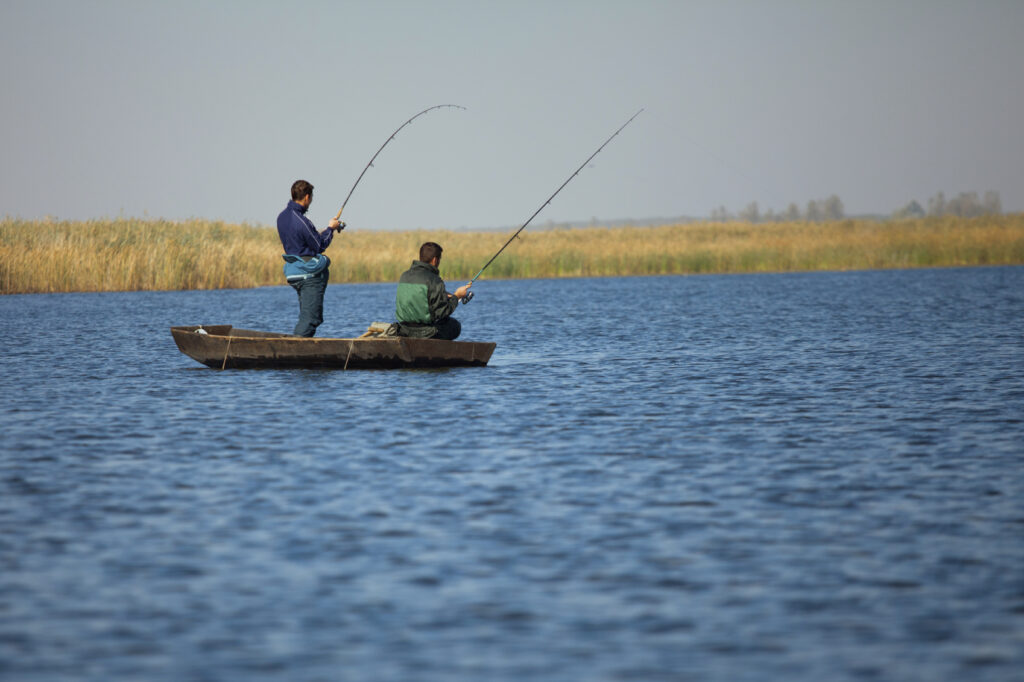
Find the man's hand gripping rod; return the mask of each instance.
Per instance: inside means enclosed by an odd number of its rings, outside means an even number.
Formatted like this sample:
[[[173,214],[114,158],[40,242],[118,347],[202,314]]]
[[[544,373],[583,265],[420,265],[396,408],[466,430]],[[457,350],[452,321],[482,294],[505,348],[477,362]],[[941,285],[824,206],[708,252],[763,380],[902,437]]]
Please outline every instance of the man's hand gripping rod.
[[[467,285],[472,285],[481,275],[484,271],[502,252],[558,194],[601,150],[645,109],[641,108],[628,120],[621,126],[592,154],[567,179],[535,212],[509,239],[480,270],[470,281]],[[467,291],[466,296],[461,300],[462,304],[468,304],[474,295],[473,291]]]

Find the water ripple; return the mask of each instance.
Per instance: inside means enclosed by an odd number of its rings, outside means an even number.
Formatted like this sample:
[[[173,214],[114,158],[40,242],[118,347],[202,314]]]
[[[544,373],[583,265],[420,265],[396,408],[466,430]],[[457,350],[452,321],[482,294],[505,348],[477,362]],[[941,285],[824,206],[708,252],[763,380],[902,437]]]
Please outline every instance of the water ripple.
[[[1024,665],[1024,508],[1024,316],[1019,314],[1024,268],[932,271],[483,283],[475,304],[460,311],[468,336],[500,343],[489,368],[467,370],[216,372],[196,365],[176,351],[167,330],[172,324],[227,321],[253,328],[288,329],[295,301],[286,287],[240,291],[1,297],[0,422],[0,677],[21,680],[264,680],[775,679],[1011,680]],[[331,286],[327,326],[388,317],[393,286]],[[554,286],[560,290],[557,312],[544,293]]]

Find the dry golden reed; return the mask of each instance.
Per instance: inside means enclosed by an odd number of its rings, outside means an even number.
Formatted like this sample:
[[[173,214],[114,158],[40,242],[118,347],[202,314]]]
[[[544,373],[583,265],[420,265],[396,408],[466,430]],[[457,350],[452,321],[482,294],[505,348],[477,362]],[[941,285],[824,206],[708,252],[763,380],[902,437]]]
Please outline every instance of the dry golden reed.
[[[834,270],[1024,264],[1024,213],[967,219],[951,217],[893,221],[849,220],[825,223],[693,223],[655,227],[585,228],[524,231],[486,271],[484,278],[538,278]],[[241,288],[283,284],[280,242],[274,228],[199,220],[183,221],[121,219],[78,222],[0,220],[0,293]],[[343,231],[329,249],[332,282],[393,282],[411,264],[422,241],[437,241],[446,248],[441,273],[448,281],[467,281],[501,246],[512,232],[417,231]]]

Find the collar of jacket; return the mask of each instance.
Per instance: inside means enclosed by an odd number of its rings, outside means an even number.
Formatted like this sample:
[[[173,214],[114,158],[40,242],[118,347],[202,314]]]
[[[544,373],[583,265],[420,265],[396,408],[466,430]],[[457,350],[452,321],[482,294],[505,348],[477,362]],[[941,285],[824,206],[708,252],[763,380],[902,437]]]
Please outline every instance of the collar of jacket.
[[[430,271],[436,274],[439,274],[439,269],[431,264],[429,263],[417,260],[412,261],[412,268],[421,269],[425,269]]]
[[[301,214],[305,214],[308,208],[292,200],[288,202],[288,207],[293,210],[297,211]]]

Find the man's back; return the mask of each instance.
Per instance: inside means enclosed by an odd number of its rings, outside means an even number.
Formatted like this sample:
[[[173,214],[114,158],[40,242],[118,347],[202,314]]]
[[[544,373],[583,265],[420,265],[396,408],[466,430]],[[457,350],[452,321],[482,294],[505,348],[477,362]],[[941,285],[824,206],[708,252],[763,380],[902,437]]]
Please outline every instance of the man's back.
[[[443,248],[434,242],[427,242],[420,246],[419,257],[401,277],[396,291],[396,314],[400,336],[454,340],[461,332],[461,324],[450,315],[456,310],[460,300],[465,298],[471,283],[458,288],[454,294],[448,294],[438,269]]]
[[[279,215],[277,221],[278,232],[285,254],[307,257],[314,256],[323,252],[332,241],[334,234],[333,230],[329,229],[322,234],[318,232],[305,215],[305,207],[294,201],[290,201],[286,207]]]
[[[412,265],[400,278],[396,295],[396,318],[401,322],[417,324],[433,324],[451,315],[457,304],[457,300],[450,300],[445,292],[445,286],[436,267],[421,261],[413,261]]]

